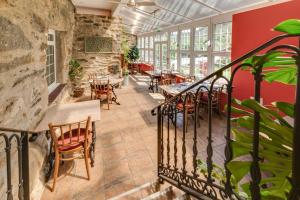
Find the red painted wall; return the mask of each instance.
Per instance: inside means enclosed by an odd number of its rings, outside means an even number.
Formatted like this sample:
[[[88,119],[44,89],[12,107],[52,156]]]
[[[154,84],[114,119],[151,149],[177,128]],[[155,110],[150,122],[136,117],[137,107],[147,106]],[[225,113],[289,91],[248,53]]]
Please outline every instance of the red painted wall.
[[[272,28],[284,20],[294,18],[300,19],[300,0],[294,0],[292,1],[267,7],[242,13],[236,14],[233,17],[232,49],[232,60],[235,60],[244,54],[269,40],[275,36],[281,34],[272,30]],[[275,101],[281,101],[294,102],[295,91],[293,86],[289,86],[277,83],[270,84],[265,82],[262,85],[262,97],[265,105]],[[234,93],[235,97],[239,99],[249,98],[250,96],[254,96],[254,86],[253,77],[248,72],[242,71],[237,74],[234,80],[234,87],[235,85]],[[297,45],[298,43],[296,39],[285,40],[283,43],[287,43]]]

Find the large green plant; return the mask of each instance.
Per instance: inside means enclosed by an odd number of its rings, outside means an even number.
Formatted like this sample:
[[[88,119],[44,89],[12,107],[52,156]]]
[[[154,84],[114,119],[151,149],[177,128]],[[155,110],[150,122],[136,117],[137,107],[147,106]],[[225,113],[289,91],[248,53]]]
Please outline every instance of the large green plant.
[[[77,60],[73,59],[72,58],[69,62],[69,78],[71,82],[73,87],[78,87],[80,86],[80,82],[83,76],[83,69],[79,62]]]
[[[260,185],[262,199],[287,199],[287,195],[291,188],[290,183],[286,177],[291,177],[293,130],[293,126],[287,122],[283,116],[294,118],[294,105],[286,102],[274,102],[272,107],[266,107],[251,99],[247,99],[242,101],[234,100],[232,109],[233,113],[239,114],[240,116],[232,119],[233,124],[235,125],[232,131],[235,139],[232,141],[231,146],[233,150],[233,160],[227,165],[233,176],[235,181],[240,183],[240,187],[235,189],[241,189],[246,193],[248,198],[252,198],[249,190],[250,182],[248,177],[250,170],[251,160],[249,157],[252,148],[254,120],[254,112],[260,112],[260,131],[259,136],[260,140],[259,145],[260,168],[264,175],[261,180]],[[296,81],[297,67],[294,58],[286,54],[286,52],[273,51],[263,55],[251,57],[244,62],[250,64],[254,67],[252,68],[245,67],[244,70],[250,70],[253,74],[257,73],[257,69],[262,65],[262,72],[264,79],[269,82],[278,82],[286,84],[295,85]],[[290,34],[300,34],[300,20],[288,20],[281,23],[273,29]]]
[[[135,62],[139,59],[139,48],[138,50],[137,46],[133,46],[129,51],[127,57],[129,61],[134,63]]]

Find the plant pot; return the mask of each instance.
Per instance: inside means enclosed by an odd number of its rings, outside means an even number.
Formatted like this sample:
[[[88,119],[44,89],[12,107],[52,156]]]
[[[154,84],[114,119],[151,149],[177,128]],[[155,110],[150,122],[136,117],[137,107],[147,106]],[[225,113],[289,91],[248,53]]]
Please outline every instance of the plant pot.
[[[129,82],[129,76],[128,75],[124,75],[123,85],[126,86],[128,86]]]
[[[73,93],[73,97],[81,97],[82,96],[84,92],[84,88],[74,88]]]

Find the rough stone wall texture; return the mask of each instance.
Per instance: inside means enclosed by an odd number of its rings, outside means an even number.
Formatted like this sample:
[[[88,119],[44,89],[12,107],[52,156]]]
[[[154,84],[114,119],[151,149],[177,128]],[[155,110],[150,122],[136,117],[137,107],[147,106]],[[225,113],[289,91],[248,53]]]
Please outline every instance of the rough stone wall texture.
[[[61,71],[60,81],[67,82],[68,61],[71,57],[73,36],[73,31],[75,23],[74,12],[74,7],[70,0],[0,0],[0,104],[0,126],[22,129],[33,129],[43,115],[48,106],[48,92],[46,80],[44,76],[45,72],[47,39],[47,33],[49,29],[60,31],[61,45],[62,55],[61,66],[57,66]],[[30,155],[31,189],[33,190],[39,180],[40,176],[39,172],[45,155],[45,147],[41,143],[31,144]],[[5,170],[2,170],[5,162],[1,148],[0,161],[0,194],[5,196]],[[18,167],[15,162],[14,167]],[[18,188],[15,184],[14,189]]]
[[[81,64],[84,68],[85,72],[85,76],[83,78],[83,83],[87,83],[88,74],[93,72],[97,73],[108,72],[106,71],[113,72],[112,67],[117,64],[120,68],[120,55],[122,51],[121,48],[121,44],[123,40],[127,40],[130,45],[136,44],[136,36],[124,33],[122,27],[122,19],[118,18],[103,16],[96,15],[76,14],[76,24],[74,32],[73,51],[73,58],[77,59]],[[90,36],[112,37],[113,41],[113,53],[85,53],[85,37]]]

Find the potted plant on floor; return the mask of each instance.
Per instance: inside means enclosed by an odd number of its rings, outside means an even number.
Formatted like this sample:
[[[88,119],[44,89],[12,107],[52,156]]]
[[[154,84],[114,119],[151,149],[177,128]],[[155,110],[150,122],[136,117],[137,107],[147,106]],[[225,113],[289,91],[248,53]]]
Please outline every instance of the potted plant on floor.
[[[81,80],[83,76],[83,69],[79,62],[77,60],[73,59],[71,59],[69,63],[69,79],[70,79],[73,96],[74,97],[78,97],[82,96],[84,92],[84,88],[81,87]]]
[[[127,57],[130,62],[131,66],[131,73],[133,73],[133,74],[137,72],[136,65],[135,65],[137,60],[138,60],[140,56],[139,55],[139,48],[138,50],[137,46],[133,46],[129,51]]]

